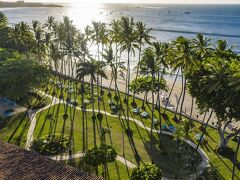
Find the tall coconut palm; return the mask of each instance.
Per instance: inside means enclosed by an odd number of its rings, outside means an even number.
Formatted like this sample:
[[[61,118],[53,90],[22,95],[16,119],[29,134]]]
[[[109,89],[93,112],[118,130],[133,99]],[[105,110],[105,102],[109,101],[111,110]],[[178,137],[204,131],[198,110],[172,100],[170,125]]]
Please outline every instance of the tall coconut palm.
[[[7,43],[11,43],[13,40],[14,47],[11,48],[18,50],[16,51],[19,51],[20,41],[19,43],[20,39],[20,36],[19,38],[20,31],[19,26],[16,26],[16,25],[10,29],[9,36],[10,37],[8,41],[10,41]]]
[[[97,78],[97,76],[100,76],[106,79],[107,79],[107,75],[105,73],[102,68],[102,63],[98,61],[92,59],[89,61],[85,62],[81,62],[78,64],[77,71],[77,76],[80,80],[84,77],[88,75],[90,75],[91,87],[91,91],[92,113],[93,126],[94,136],[94,146],[96,146],[96,120],[94,104],[94,81],[96,84]]]
[[[126,77],[127,77],[126,83],[125,94],[125,101],[127,105],[127,119],[128,117],[127,125],[129,130],[130,130],[129,123],[129,98],[130,94],[129,90],[130,80],[130,59],[131,53],[135,53],[135,48],[139,47],[138,46],[137,41],[135,28],[135,24],[133,18],[123,17],[122,17],[120,21],[120,26],[121,28],[120,35],[121,51],[126,51],[127,53],[127,73]]]
[[[213,56],[216,56],[222,58],[229,59],[236,56],[236,54],[232,51],[232,47],[230,46],[229,48],[226,40],[218,40],[216,43],[213,53]]]
[[[150,145],[151,155],[153,152],[152,153],[153,147],[153,131],[154,113],[154,106],[155,100],[154,102],[155,84],[155,80],[156,74],[160,69],[159,64],[156,58],[156,54],[154,52],[153,48],[149,47],[144,50],[143,56],[140,62],[139,61],[140,67],[140,74],[144,75],[145,76],[149,76],[149,74],[152,78],[151,86],[152,96],[152,110],[151,133],[150,132],[151,137],[151,141]],[[153,162],[153,159],[152,160]]]
[[[151,31],[151,28],[147,28],[145,24],[141,21],[136,23],[136,31],[137,41],[139,48],[138,63],[137,67],[136,78],[138,77],[139,71],[139,63],[141,58],[142,48],[146,42],[147,43],[149,44],[151,43],[150,41],[152,37],[153,39],[153,37],[149,35]],[[135,103],[135,93],[133,93],[133,103]]]
[[[105,23],[101,23],[100,28],[99,36],[100,40],[101,48],[101,57],[100,61],[103,61],[103,57],[102,55],[104,51],[105,46],[108,44],[109,40],[108,36],[109,34],[109,32]],[[100,92],[101,96],[103,95],[103,91],[102,78],[100,78],[100,88],[101,88]]]
[[[56,24],[55,17],[51,16],[49,16],[44,24],[44,27],[47,28],[50,33],[52,33],[54,30],[54,28]]]
[[[5,48],[7,44],[7,40],[9,39],[8,33],[9,35],[9,28],[7,28],[8,20],[4,13],[0,11],[0,43],[3,48]]]
[[[210,42],[211,40],[209,38],[205,37],[201,34],[197,34],[196,39],[195,37],[192,41],[193,45],[193,50],[195,53],[196,61],[201,62],[205,60],[207,58],[211,56],[213,49],[212,50]],[[191,102],[190,117],[190,126],[192,123],[192,116],[193,110],[194,98],[193,96]]]
[[[120,40],[120,34],[121,30],[120,21],[118,20],[112,20],[110,26],[111,24],[110,34],[110,38],[112,42],[110,42],[110,44],[115,43],[115,57],[117,58],[119,50]]]
[[[93,21],[92,24],[92,35],[91,37],[93,44],[94,42],[97,48],[95,58],[96,59],[100,62],[101,61],[100,56],[100,48],[101,42],[104,42],[104,36],[106,32],[105,33],[106,28],[105,30],[105,24],[104,24],[100,22]],[[97,76],[97,89],[98,95],[100,94],[99,85],[99,76]],[[100,114],[100,100],[98,97],[98,108]]]
[[[213,49],[211,48],[210,39],[205,37],[201,34],[198,34],[196,38],[192,40],[193,42],[193,50],[194,50],[196,54],[196,58],[201,61],[210,56],[211,53]]]
[[[177,38],[177,39],[174,43],[175,47],[176,47],[174,52],[176,57],[176,58],[172,59],[174,60],[174,68],[179,68],[181,69],[182,77],[182,91],[179,99],[179,103],[182,95],[182,99],[180,109],[180,114],[179,119],[181,119],[182,114],[183,104],[185,99],[186,89],[186,84],[187,80],[186,76],[184,79],[184,71],[186,71],[190,69],[195,62],[195,57],[192,44],[191,41],[181,36]],[[179,108],[175,108],[177,113],[177,109]],[[178,107],[178,105],[176,106]]]
[[[4,13],[0,11],[0,30],[6,27],[8,22],[8,20]]]
[[[30,29],[30,27],[27,23],[23,22],[21,22],[15,25],[15,26],[18,31],[19,34],[17,35],[19,36],[18,41],[18,47],[21,52],[29,52],[34,42],[34,36]]]
[[[34,46],[33,49],[34,53],[38,54],[37,55],[37,58],[40,63],[42,62],[42,57],[44,56],[45,50],[45,46],[43,38],[43,32],[44,32],[42,28],[41,23],[38,21],[34,20],[33,22],[32,20],[32,26],[35,37],[35,41],[36,41]]]
[[[117,61],[117,59],[114,55],[112,46],[110,45],[108,45],[110,46],[105,49],[103,54],[102,55],[107,64],[111,67],[111,81],[109,87],[109,94],[110,92],[111,86],[114,80],[115,86],[115,93],[116,95],[117,87],[117,77],[122,74],[123,74],[126,69],[124,65],[125,63],[122,61]]]
[[[114,81],[115,79],[115,95],[116,93],[117,87],[117,83],[118,73],[117,73],[119,64],[122,64],[121,66],[123,67],[125,65],[123,65],[121,61],[120,63],[121,55],[121,51],[118,50],[121,48],[119,48],[121,44],[121,30],[120,21],[118,20],[114,20],[111,22],[111,26],[109,34],[110,36],[110,41],[109,43],[110,45],[115,44],[115,59],[112,59],[115,61],[115,68],[116,66],[115,71],[116,72],[115,75],[116,75]],[[125,74],[123,73],[122,72],[122,77],[125,78],[123,75]],[[113,65],[113,64],[109,66],[114,67]]]
[[[153,48],[155,55],[160,67],[161,67],[160,71],[157,72],[157,78],[159,82],[162,82],[163,78],[163,76],[165,73],[165,69],[169,68],[168,67],[168,62],[167,64],[168,58],[167,54],[168,52],[168,48],[169,48],[167,43],[153,42],[155,43],[152,43]],[[163,88],[159,86],[158,88],[157,95],[156,104],[158,109],[160,125],[160,132],[162,127],[161,109],[161,105],[160,92],[162,89]]]

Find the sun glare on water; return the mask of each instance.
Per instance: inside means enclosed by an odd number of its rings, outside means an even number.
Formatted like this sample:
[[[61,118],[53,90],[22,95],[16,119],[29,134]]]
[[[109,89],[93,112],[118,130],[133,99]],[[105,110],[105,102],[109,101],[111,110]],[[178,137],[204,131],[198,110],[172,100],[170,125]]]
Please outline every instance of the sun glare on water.
[[[103,15],[104,11],[103,6],[99,0],[89,0],[85,1],[81,0],[82,1],[76,1],[71,4],[72,8],[68,10],[67,14],[73,21],[76,26],[76,27],[81,29],[85,27],[87,26],[85,25],[90,25],[92,21],[102,21],[104,22],[106,20],[104,16]]]

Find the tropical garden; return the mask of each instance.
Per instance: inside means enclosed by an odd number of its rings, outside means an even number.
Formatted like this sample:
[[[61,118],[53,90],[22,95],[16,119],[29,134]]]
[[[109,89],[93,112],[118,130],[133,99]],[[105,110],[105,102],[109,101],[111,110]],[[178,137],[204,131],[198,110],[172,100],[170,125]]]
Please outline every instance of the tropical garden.
[[[125,17],[114,20],[109,24],[101,22],[94,22],[80,31],[68,17],[64,17],[62,22],[56,21],[54,17],[49,17],[43,24],[35,20],[30,24],[22,22],[10,27],[6,16],[0,11],[0,96],[16,101],[20,105],[26,107],[26,111],[10,117],[1,118],[0,129],[0,139],[7,142],[12,143],[59,161],[108,179],[159,179],[163,177],[181,179],[240,179],[239,127],[228,131],[230,125],[240,120],[240,56],[234,52],[224,39],[214,42],[199,33],[193,40],[181,36],[169,43],[160,42],[151,36],[152,29],[141,22],[135,22],[133,18]],[[179,100],[174,111],[167,108],[167,103],[163,104],[161,98],[161,92],[168,92],[168,101],[173,93],[173,89],[179,77],[182,86]],[[193,119],[193,105],[189,116],[183,113],[184,104],[188,92],[201,112],[209,115],[200,120]],[[175,78],[172,86],[168,88],[166,74],[172,74]],[[214,113],[216,117],[214,126],[209,123]],[[133,68],[130,64],[133,60],[137,61],[137,66]],[[201,165],[206,161],[205,167]]]

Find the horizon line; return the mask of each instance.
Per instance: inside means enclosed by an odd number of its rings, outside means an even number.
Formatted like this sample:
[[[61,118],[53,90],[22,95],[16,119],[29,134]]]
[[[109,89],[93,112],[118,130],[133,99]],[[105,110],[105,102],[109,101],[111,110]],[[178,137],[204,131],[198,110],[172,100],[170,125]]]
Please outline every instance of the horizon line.
[[[99,2],[94,4],[156,4],[173,5],[240,5],[240,1],[239,3],[210,3],[184,3],[186,2],[178,3],[180,2],[176,3],[173,3],[169,2],[171,3],[159,2],[151,2],[153,3],[145,2]],[[34,3],[53,3],[70,4],[76,4],[73,2],[68,2],[54,1],[50,2],[44,1],[46,2],[38,1],[25,1],[23,2]],[[10,2],[8,1],[4,1],[4,0],[1,2]],[[12,2],[17,2],[17,0],[15,1],[9,1]]]

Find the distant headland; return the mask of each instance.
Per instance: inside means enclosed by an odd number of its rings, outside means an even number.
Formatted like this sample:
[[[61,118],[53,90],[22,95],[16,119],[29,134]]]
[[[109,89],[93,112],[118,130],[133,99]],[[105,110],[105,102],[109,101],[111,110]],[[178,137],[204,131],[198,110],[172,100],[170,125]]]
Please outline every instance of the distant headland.
[[[8,2],[0,1],[0,8],[8,8],[23,7],[63,7],[63,6],[55,4],[50,4],[38,3],[30,2],[26,2],[19,0],[21,1],[12,2]]]

